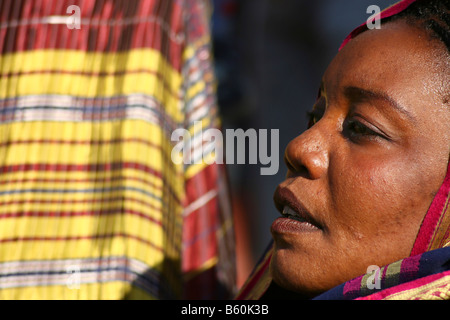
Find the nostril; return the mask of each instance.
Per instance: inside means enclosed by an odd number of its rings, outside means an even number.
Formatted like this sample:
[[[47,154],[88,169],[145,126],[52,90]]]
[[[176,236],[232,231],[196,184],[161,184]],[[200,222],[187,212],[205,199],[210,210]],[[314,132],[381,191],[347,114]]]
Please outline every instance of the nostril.
[[[286,165],[288,170],[287,174],[287,178],[292,177],[303,176],[301,177],[309,178],[309,173],[307,167],[303,165],[300,163],[294,164],[290,161],[288,156],[286,154],[284,157],[284,161]]]

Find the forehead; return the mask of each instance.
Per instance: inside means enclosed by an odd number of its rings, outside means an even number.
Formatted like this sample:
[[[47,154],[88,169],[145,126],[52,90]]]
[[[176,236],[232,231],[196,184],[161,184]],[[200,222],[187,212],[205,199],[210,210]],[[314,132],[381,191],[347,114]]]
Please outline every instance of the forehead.
[[[383,25],[381,29],[376,29],[364,32],[348,43],[338,54],[332,62],[326,72],[323,79],[326,95],[338,94],[339,90],[347,86],[354,86],[384,92],[390,95],[400,103],[413,107],[419,106],[418,110],[410,110],[420,116],[420,105],[442,104],[442,97],[447,89],[443,88],[448,84],[448,67],[444,68],[440,58],[439,49],[428,38],[424,31],[410,26],[403,22],[394,22]]]

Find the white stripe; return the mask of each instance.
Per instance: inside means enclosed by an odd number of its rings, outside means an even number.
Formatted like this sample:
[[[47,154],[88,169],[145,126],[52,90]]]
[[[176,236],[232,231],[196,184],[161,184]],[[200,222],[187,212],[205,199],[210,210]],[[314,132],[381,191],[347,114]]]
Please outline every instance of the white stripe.
[[[8,277],[4,279],[0,282],[0,289],[12,288],[17,287],[37,286],[60,285],[73,285],[71,276],[74,276],[70,272],[65,274],[56,274],[34,275],[27,275]],[[138,277],[138,275],[116,270],[107,270],[109,271],[93,272],[82,272],[77,275],[79,282],[78,284],[97,283],[119,280],[130,282],[135,281]]]
[[[19,261],[0,263],[0,275],[6,275],[19,272],[23,273],[42,272],[47,271],[56,272],[67,271],[67,268],[76,266],[83,270],[95,268],[114,267],[125,265],[129,266],[131,270],[138,272],[144,272],[149,268],[146,264],[134,259],[122,257],[108,257],[100,259],[76,259],[54,260]]]
[[[176,42],[178,44],[182,44],[186,38],[182,32],[175,33],[170,26],[163,18],[152,15],[144,17],[136,17],[116,19],[104,19],[82,18],[80,20],[80,25],[91,26],[108,26],[112,27],[117,26],[126,26],[136,24],[147,23],[152,22],[157,24],[168,34],[172,41]],[[21,26],[24,26],[40,24],[66,24],[71,22],[72,16],[60,16],[55,15],[51,16],[39,17],[31,18],[27,18],[19,20],[9,20],[0,24],[0,29],[13,28]]]
[[[207,203],[212,199],[218,195],[217,190],[211,190],[193,202],[188,206],[184,209],[183,216],[185,217],[187,216],[194,211],[201,207]]]
[[[19,287],[50,285],[69,285],[73,274],[70,270],[78,270],[81,272],[77,276],[80,284],[87,283],[96,283],[117,280],[132,282],[139,278],[139,275],[145,273],[149,277],[154,277],[158,275],[148,271],[149,266],[135,259],[120,257],[108,257],[100,259],[78,259],[56,260],[28,261],[5,262],[0,264],[0,275],[4,275],[0,279],[0,289]],[[125,265],[132,273],[121,270],[108,270],[104,268],[124,267]],[[6,276],[15,273],[23,273],[23,275]],[[41,272],[44,274],[30,274],[34,272]],[[92,269],[96,271],[85,271]],[[54,271],[55,274],[49,273]]]

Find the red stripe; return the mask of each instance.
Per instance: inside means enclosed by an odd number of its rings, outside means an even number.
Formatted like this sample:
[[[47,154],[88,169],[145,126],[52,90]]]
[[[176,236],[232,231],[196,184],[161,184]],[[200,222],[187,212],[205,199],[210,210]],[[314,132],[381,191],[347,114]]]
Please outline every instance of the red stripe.
[[[182,52],[184,44],[171,38],[170,33],[177,34],[182,31],[183,23],[183,17],[181,9],[176,1],[157,1],[153,0],[131,1],[125,1],[107,0],[102,3],[98,1],[68,0],[46,0],[40,1],[4,0],[0,10],[0,23],[4,24],[9,23],[9,28],[0,28],[0,52],[6,53],[29,50],[44,49],[65,49],[106,52],[119,52],[139,48],[152,48],[163,52],[175,69],[180,70]],[[71,16],[66,11],[69,5],[77,5],[81,8],[82,29],[69,29],[66,25],[30,24],[30,19],[40,19],[51,16]],[[148,20],[129,24],[122,24],[133,19]],[[159,8],[155,7],[159,3],[163,3]],[[87,21],[91,25],[86,25]]]
[[[44,211],[18,211],[11,213],[0,213],[0,219],[9,218],[32,217],[49,217],[53,218],[68,217],[91,216],[100,216],[122,214],[127,214],[137,216],[143,218],[156,224],[162,226],[161,222],[147,215],[137,211],[133,210],[118,208],[120,209],[114,209],[104,210],[106,209],[91,211],[62,211],[58,212]]]
[[[185,217],[183,221],[183,263],[182,267],[183,271],[188,271],[195,270],[202,266],[208,259],[218,255],[217,228],[222,223],[219,203],[217,198],[213,198],[202,206]],[[205,168],[186,182],[186,207],[200,198],[212,190],[216,190],[219,183],[218,171],[222,168],[218,165],[210,165]]]
[[[217,237],[215,232],[210,233],[199,241],[195,242],[194,244],[187,247],[183,245],[183,254],[184,258],[182,262],[182,268],[183,272],[188,272],[192,271],[197,270],[205,263],[212,258],[217,256]]]
[[[93,171],[91,172],[104,171],[110,171],[122,169],[134,169],[148,173],[153,175],[159,178],[162,178],[162,174],[159,172],[145,165],[139,163],[131,162],[116,162],[118,163],[94,164],[83,164],[79,165],[67,164],[49,164],[43,163],[25,164],[21,164],[5,166],[0,166],[0,173],[22,172],[25,171],[41,171],[64,172],[71,171],[86,172]]]
[[[125,139],[100,140],[78,140],[44,139],[33,139],[21,140],[9,141],[0,143],[0,147],[9,147],[10,145],[27,144],[52,144],[75,145],[102,145],[109,144],[132,143],[140,143],[156,149],[161,150],[161,146],[155,144],[143,139],[135,138],[129,138]]]
[[[32,183],[38,182],[36,183],[110,183],[110,182],[126,180],[135,181],[143,183],[155,189],[160,190],[163,188],[154,184],[143,179],[138,178],[134,177],[129,177],[119,176],[117,177],[106,177],[102,179],[101,178],[85,179],[66,179],[68,178],[60,179],[47,179],[43,178],[25,179],[27,178],[21,179],[11,179],[0,181],[0,185],[5,184],[21,183],[20,184],[33,182]]]
[[[61,199],[55,200],[47,199],[49,200],[43,199],[30,199],[18,200],[4,201],[0,201],[0,206],[15,205],[15,204],[19,205],[28,204],[89,204],[109,202],[109,203],[117,201],[129,202],[133,202],[148,206],[153,209],[160,210],[162,209],[157,208],[149,203],[141,200],[130,197],[122,196],[124,197],[105,197],[93,199],[78,199],[80,200],[72,199]]]
[[[235,299],[238,300],[246,300],[250,292],[254,289],[255,285],[259,282],[261,278],[264,274],[268,270],[272,255],[272,251],[267,257],[266,256],[264,262],[256,272],[256,273],[252,275],[250,280],[249,281],[241,291]],[[263,293],[264,292],[261,292],[261,297]]]
[[[196,243],[201,242],[207,242],[209,247],[209,242],[210,242],[205,234],[207,232],[214,235],[216,234],[217,228],[220,224],[218,214],[218,206],[217,197],[209,201],[204,205],[196,210],[192,212],[186,217],[185,217],[183,222],[186,226],[183,233],[183,243],[189,243],[195,241]],[[215,246],[215,240],[214,243]]]
[[[402,0],[391,6],[382,11],[379,15],[380,20],[381,19],[385,19],[392,16],[397,14],[404,10],[417,0]],[[349,42],[358,35],[364,31],[367,30],[367,22],[365,22],[351,32],[344,40],[339,49],[340,50],[342,50],[346,45]]]
[[[95,120],[123,120],[127,119],[128,113],[126,110],[121,110],[112,112],[108,111],[107,113],[100,113],[94,114],[96,113],[85,112],[84,110],[80,110],[82,116],[76,121],[87,121],[87,122]],[[0,122],[23,121],[21,117],[14,113],[9,113],[11,114],[0,116]],[[47,111],[49,110],[41,110],[37,118],[39,121],[40,117],[50,117],[54,114],[53,110]],[[66,116],[62,120],[69,123],[71,119]],[[140,119],[145,118],[142,120],[146,121],[145,116]],[[53,120],[44,119],[48,121],[52,121]],[[22,112],[25,113],[26,111]],[[72,111],[69,112],[72,113]]]
[[[6,173],[30,171],[64,172],[74,171],[83,172],[89,171],[93,172],[104,171],[110,171],[122,169],[133,169],[145,172],[161,179],[163,184],[163,191],[167,191],[177,202],[181,201],[174,191],[163,177],[161,173],[147,166],[137,163],[126,162],[128,163],[91,164],[81,165],[59,164],[47,164],[43,163],[31,164],[24,164],[5,166],[0,167],[0,173],[6,174]],[[9,183],[8,179],[3,182],[1,183]],[[124,178],[126,179],[135,180],[132,178]],[[69,180],[64,180],[64,182],[71,181]]]
[[[201,171],[186,181],[186,206],[193,202],[194,202],[209,191],[217,188],[218,182],[218,172],[219,168],[217,164],[215,165],[210,165],[206,167]]]
[[[438,191],[429,208],[427,212],[420,228],[419,232],[412,249],[410,256],[414,256],[423,253],[429,249],[429,247],[432,243],[431,241],[436,231],[436,227],[441,217],[444,213],[444,209],[446,201],[450,194],[450,162],[449,162],[446,176],[442,185]]]

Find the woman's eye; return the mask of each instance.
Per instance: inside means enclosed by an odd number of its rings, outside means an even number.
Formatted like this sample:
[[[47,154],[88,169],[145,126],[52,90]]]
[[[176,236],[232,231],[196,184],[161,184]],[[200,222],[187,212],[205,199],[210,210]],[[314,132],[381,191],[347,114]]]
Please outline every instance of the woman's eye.
[[[368,128],[363,125],[362,124],[355,121],[351,121],[349,124],[349,127],[352,132],[359,134],[369,134],[372,132]]]
[[[380,136],[379,134],[369,128],[365,125],[358,121],[354,120],[347,121],[347,125],[345,129],[350,137],[355,139],[360,138],[372,138]]]

